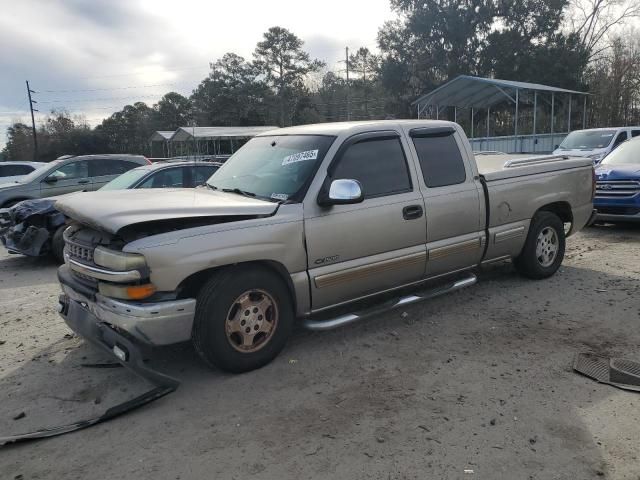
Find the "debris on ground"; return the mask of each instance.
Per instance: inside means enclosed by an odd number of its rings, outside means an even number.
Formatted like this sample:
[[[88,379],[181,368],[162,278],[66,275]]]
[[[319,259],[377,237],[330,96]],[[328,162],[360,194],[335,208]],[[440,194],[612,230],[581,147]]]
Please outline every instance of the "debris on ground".
[[[610,385],[622,389],[638,392],[640,392],[640,362],[619,358],[609,358],[586,353],[577,354],[574,360],[573,369],[578,372],[601,383]]]

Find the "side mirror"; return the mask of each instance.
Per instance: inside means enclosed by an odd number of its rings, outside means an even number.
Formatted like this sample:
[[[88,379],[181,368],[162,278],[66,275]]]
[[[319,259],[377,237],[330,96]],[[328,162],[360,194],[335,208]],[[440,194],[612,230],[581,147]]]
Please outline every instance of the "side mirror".
[[[327,193],[326,184],[323,188],[318,198],[318,204],[322,206],[343,205],[361,203],[364,199],[360,182],[352,179],[338,179],[336,180],[332,180]]]
[[[559,146],[557,143],[554,147],[554,150],[559,148]]]
[[[49,176],[44,179],[45,184],[46,183],[49,184],[53,184],[57,183],[58,179],[57,177],[53,176]]]

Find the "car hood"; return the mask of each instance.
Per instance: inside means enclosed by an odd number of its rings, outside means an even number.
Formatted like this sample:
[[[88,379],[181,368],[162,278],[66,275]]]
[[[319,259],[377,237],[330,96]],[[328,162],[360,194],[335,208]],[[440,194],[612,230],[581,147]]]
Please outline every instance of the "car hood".
[[[602,164],[596,169],[596,173],[598,180],[640,180],[640,165],[636,164],[630,164],[612,165]]]
[[[278,204],[268,201],[245,197],[238,194],[217,191],[201,188],[194,189],[149,189],[87,192],[75,194],[56,201],[56,208],[71,218],[94,228],[106,231],[114,234],[124,227],[141,223],[172,220],[230,216],[235,217],[267,216],[272,214],[278,209]]]

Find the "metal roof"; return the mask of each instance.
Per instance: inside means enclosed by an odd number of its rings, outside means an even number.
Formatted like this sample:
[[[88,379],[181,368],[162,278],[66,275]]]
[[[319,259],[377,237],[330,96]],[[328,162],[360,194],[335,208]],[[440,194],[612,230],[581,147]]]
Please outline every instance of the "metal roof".
[[[152,134],[150,141],[165,141],[170,139],[171,137],[175,132],[173,131],[157,131]]]
[[[275,126],[255,126],[237,127],[180,127],[171,136],[170,141],[184,141],[196,139],[199,140],[211,140],[223,138],[242,137],[246,138],[255,136],[268,131],[279,128]]]
[[[425,105],[452,106],[464,108],[485,108],[490,107],[507,99],[515,103],[515,92],[519,90],[541,91],[566,94],[589,95],[588,93],[554,87],[540,84],[461,75],[415,100],[412,105],[420,104]]]

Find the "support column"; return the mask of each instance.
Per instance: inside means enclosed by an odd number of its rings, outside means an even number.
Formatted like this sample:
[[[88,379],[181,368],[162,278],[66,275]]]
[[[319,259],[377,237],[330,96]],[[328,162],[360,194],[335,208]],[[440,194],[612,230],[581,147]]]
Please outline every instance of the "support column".
[[[519,101],[519,89],[517,89],[516,92],[515,116],[514,128],[515,146],[515,151],[517,154],[518,146],[518,133]]]
[[[567,132],[570,133],[571,131],[571,123],[572,103],[572,97],[570,93],[569,95],[568,114],[568,128]]]
[[[454,106],[454,122],[457,123],[457,108],[458,107]]]
[[[534,100],[533,121],[533,148],[534,152],[536,151],[537,143],[536,132],[537,134],[537,91],[534,91]]]
[[[472,106],[471,111],[471,138],[474,138],[474,110]]]
[[[436,105],[436,119],[439,120],[439,105]]]
[[[584,98],[583,113],[583,122],[582,129],[586,129],[587,127],[587,97],[585,94]]]
[[[490,134],[490,107],[488,107],[487,110],[486,129],[486,137],[489,138]]]
[[[552,92],[551,113],[551,137],[552,145],[555,145],[554,134],[555,114],[555,94],[556,93]]]

